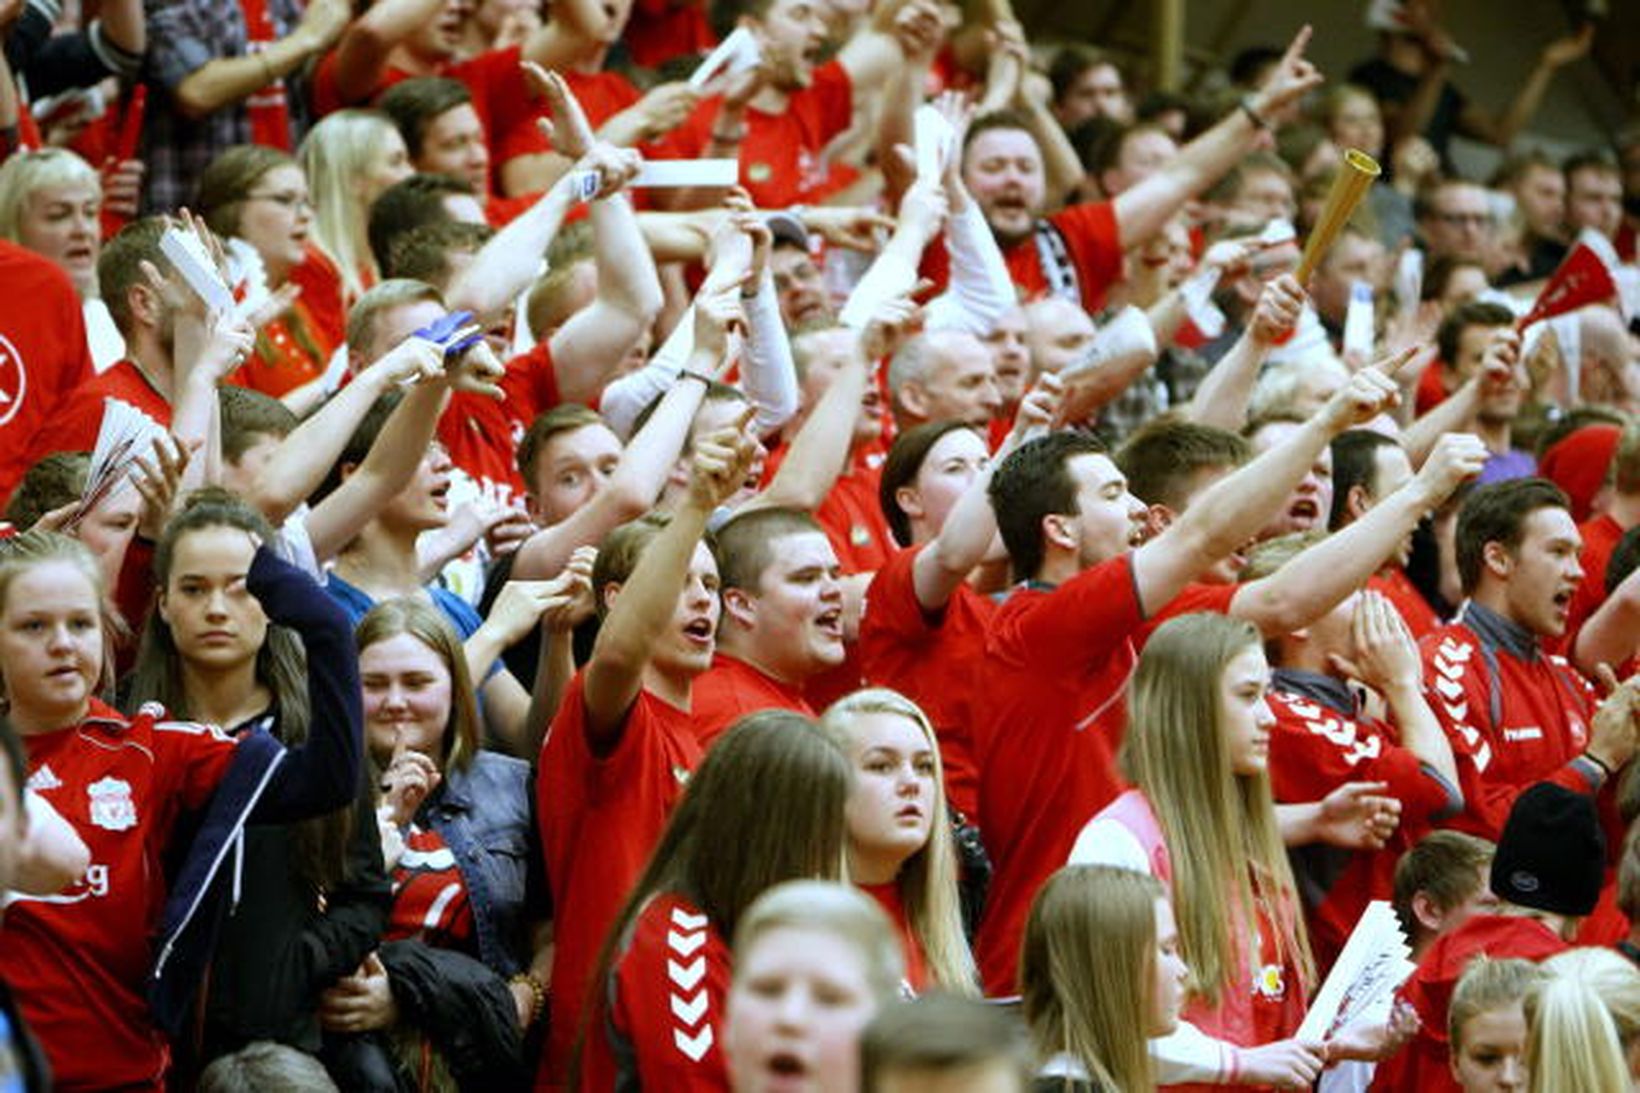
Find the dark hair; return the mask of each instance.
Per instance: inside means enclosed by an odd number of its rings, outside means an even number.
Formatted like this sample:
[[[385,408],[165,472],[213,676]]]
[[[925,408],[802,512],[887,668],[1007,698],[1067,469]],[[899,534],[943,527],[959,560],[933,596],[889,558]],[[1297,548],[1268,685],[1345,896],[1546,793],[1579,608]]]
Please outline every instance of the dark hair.
[[[1640,562],[1640,526],[1628,530],[1622,535],[1609,558],[1606,570],[1603,576],[1603,585],[1608,595],[1614,593],[1616,589],[1633,571]]]
[[[372,255],[381,269],[389,265],[393,240],[401,234],[423,224],[452,220],[443,203],[448,196],[476,196],[473,186],[464,180],[444,174],[417,173],[394,184],[380,194],[370,206],[367,234]]]
[[[773,5],[776,0],[709,0],[707,13],[710,29],[720,41],[734,31],[742,17],[761,20]]]
[[[1183,420],[1165,418],[1150,422],[1134,432],[1114,455],[1114,462],[1127,478],[1130,491],[1144,503],[1164,505],[1181,512],[1189,501],[1186,492],[1199,471],[1212,469],[1234,469],[1246,463],[1252,454],[1247,439],[1225,429]]]
[[[1388,448],[1399,448],[1398,441],[1370,429],[1349,429],[1333,438],[1330,444],[1333,464],[1333,499],[1327,527],[1332,531],[1340,530],[1348,521],[1348,495],[1353,487],[1360,485],[1376,500],[1376,476],[1378,451]]]
[[[1030,125],[1024,115],[1016,111],[1005,109],[982,114],[974,118],[965,134],[962,147],[964,157],[974,141],[983,133],[993,130],[1018,130],[1027,134],[1031,133]]]
[[[603,1005],[604,989],[632,925],[655,894],[674,891],[694,905],[724,940],[731,938],[741,916],[760,893],[782,882],[797,879],[841,879],[846,839],[844,813],[851,782],[851,765],[840,747],[822,732],[811,718],[791,711],[770,709],[744,716],[715,741],[692,776],[651,855],[604,940],[582,1014],[569,1085],[579,1087],[580,1047]]]
[[[1052,88],[1053,103],[1060,103],[1082,74],[1097,67],[1107,66],[1115,70],[1125,86],[1127,82],[1123,68],[1109,55],[1095,47],[1081,43],[1071,43],[1060,48],[1054,55],[1048,67],[1047,75]]]
[[[4,516],[18,531],[26,531],[47,513],[80,498],[84,492],[90,461],[90,453],[61,451],[48,454],[29,467],[15,488],[5,507]]]
[[[388,263],[382,272],[384,277],[420,280],[444,291],[450,276],[449,257],[452,252],[477,252],[494,236],[495,230],[488,225],[463,221],[444,220],[421,224],[393,237],[389,245]]]
[[[26,761],[20,738],[14,727],[6,716],[0,713],[0,752],[10,769],[12,780],[12,791],[17,806],[22,809],[24,802],[24,787],[28,775]]]
[[[270,622],[255,661],[255,678],[271,695],[281,741],[290,747],[306,741],[310,726],[307,662],[303,640],[295,630]],[[210,487],[191,494],[178,514],[171,519],[154,548],[153,575],[158,595],[165,595],[178,543],[193,532],[222,527],[239,529],[265,541],[273,537],[273,530],[263,515],[226,490]],[[145,702],[157,701],[168,711],[185,719],[191,715],[181,656],[168,623],[157,608],[148,614],[131,677],[126,708],[134,710]],[[353,805],[296,825],[298,870],[303,880],[320,890],[334,886],[344,876]]]
[[[1487,878],[1481,872],[1493,856],[1496,847],[1486,840],[1465,833],[1441,829],[1428,835],[1403,854],[1395,868],[1393,880],[1393,906],[1408,937],[1416,936],[1418,924],[1412,905],[1415,896],[1423,891],[1443,912],[1457,906],[1488,884]]]
[[[413,161],[420,158],[427,130],[439,116],[459,106],[473,103],[472,95],[467,86],[458,79],[434,76],[408,79],[391,86],[378,100],[377,105],[390,119],[402,136],[409,156]]]
[[[1476,259],[1447,254],[1433,256],[1428,263],[1420,291],[1420,301],[1438,300],[1444,294],[1450,281],[1460,270],[1471,267],[1480,269],[1485,273],[1485,264]]]
[[[1283,55],[1282,50],[1266,45],[1255,45],[1243,49],[1231,58],[1228,71],[1232,83],[1241,87],[1250,87],[1265,70],[1279,61]]]
[[[1518,548],[1523,537],[1525,523],[1532,514],[1542,508],[1556,507],[1569,510],[1571,505],[1565,493],[1548,480],[1540,478],[1520,478],[1479,486],[1468,496],[1458,515],[1455,546],[1457,567],[1463,591],[1468,595],[1475,591],[1484,568],[1484,550],[1487,543],[1497,542],[1512,552]]]
[[[1457,356],[1462,338],[1466,330],[1473,326],[1496,327],[1510,326],[1514,321],[1514,314],[1505,305],[1483,300],[1472,300],[1457,307],[1441,322],[1437,334],[1437,344],[1441,359],[1450,367],[1456,367]]]
[[[213,158],[199,175],[194,210],[202,216],[210,229],[221,237],[238,234],[242,206],[261,179],[277,168],[301,165],[288,153],[264,145],[243,144],[228,148]]]
[[[765,572],[775,559],[775,548],[778,540],[790,535],[812,532],[824,535],[824,530],[807,510],[781,507],[768,507],[737,515],[718,528],[714,535],[713,552],[717,562],[722,589],[739,588],[756,593]]]
[[[950,1072],[993,1063],[1004,1063],[1016,1078],[1021,1093],[1030,1086],[1032,1048],[1020,1017],[993,1004],[943,993],[931,993],[911,1001],[886,1006],[867,1026],[860,1039],[862,1093],[875,1093],[887,1072],[903,1070]]]
[[[1015,580],[1031,579],[1040,569],[1046,556],[1041,524],[1044,517],[1056,514],[1077,514],[1076,484],[1068,469],[1069,460],[1078,455],[1106,454],[1105,445],[1092,435],[1074,432],[1059,432],[1027,442],[1008,455],[995,472],[988,489],[1002,539],[1011,559]]]
[[[286,438],[299,426],[299,418],[280,400],[252,389],[224,383],[218,390],[220,413],[221,456],[227,463],[236,465],[248,449],[265,437]]]
[[[1569,189],[1574,174],[1586,171],[1592,171],[1621,177],[1621,170],[1609,153],[1602,149],[1587,149],[1570,155],[1563,163],[1562,168]]]
[[[879,489],[879,503],[895,541],[902,546],[911,546],[912,536],[909,518],[900,507],[896,497],[898,490],[913,483],[932,449],[946,435],[959,429],[973,429],[966,423],[956,419],[923,423],[897,435],[882,467]]]
[[[150,262],[164,274],[172,269],[160,248],[160,240],[170,223],[165,216],[150,216],[130,222],[102,247],[97,266],[99,293],[118,331],[129,339],[133,321],[129,300],[130,288],[147,284],[142,268],[142,262]]]
[[[1506,157],[1494,171],[1488,181],[1493,188],[1505,188],[1516,183],[1526,176],[1529,170],[1542,169],[1558,173],[1562,172],[1562,167],[1540,149],[1531,149]]]
[[[1122,152],[1132,138],[1149,133],[1161,134],[1172,141],[1172,136],[1156,122],[1135,122],[1105,130],[1098,140],[1090,147],[1087,168],[1097,176],[1104,171],[1114,169],[1120,164]]]

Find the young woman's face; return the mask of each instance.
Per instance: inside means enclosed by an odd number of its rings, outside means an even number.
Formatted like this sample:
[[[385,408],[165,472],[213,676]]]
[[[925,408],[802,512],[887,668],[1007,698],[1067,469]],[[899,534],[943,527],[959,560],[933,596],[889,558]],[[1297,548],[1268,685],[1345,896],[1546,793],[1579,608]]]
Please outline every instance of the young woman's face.
[[[373,754],[384,762],[399,745],[420,752],[442,766],[443,758],[442,743],[452,710],[453,685],[450,670],[441,655],[412,634],[401,633],[372,644],[361,651],[359,659],[368,742]]]
[[[854,1093],[858,1089],[857,1046],[860,1034],[875,1012],[876,1004],[861,954],[850,944],[827,931],[783,926],[766,932],[751,946],[738,965],[728,1004],[726,1044],[733,1090],[740,1093]]]
[[[93,179],[86,179],[39,187],[26,196],[18,223],[19,243],[56,264],[69,276],[81,297],[95,295],[97,262],[100,252],[100,188]]]
[[[185,662],[196,667],[219,671],[237,668],[254,659],[267,639],[268,619],[261,605],[246,587],[246,579],[256,548],[249,534],[241,528],[218,526],[198,529],[181,535],[175,544],[169,577],[161,594],[157,610],[171,628],[174,644]]]
[[[929,842],[938,799],[933,748],[918,723],[898,714],[873,712],[852,715],[849,732],[849,757],[856,773],[849,793],[845,814],[851,855],[863,880],[876,880],[870,865],[891,864],[895,869]]]
[[[1452,1053],[1451,1064],[1454,1076],[1465,1093],[1521,1093],[1527,1087],[1527,1075],[1524,1055],[1527,1037],[1527,1026],[1521,1003],[1517,1003],[1478,1014],[1466,1021],[1461,1030],[1461,1045]]]
[[[1156,935],[1154,961],[1154,982],[1152,988],[1150,1022],[1146,1036],[1162,1036],[1173,1032],[1178,1026],[1180,1012],[1184,1002],[1188,968],[1180,952],[1178,933],[1169,900],[1160,897],[1155,903]]]
[[[390,127],[385,129],[361,175],[359,196],[362,206],[366,208],[386,189],[414,173],[403,138],[396,128]]]
[[[267,266],[269,278],[280,284],[305,258],[305,249],[312,221],[312,208],[308,184],[300,167],[294,164],[285,164],[268,171],[250,187],[244,198],[237,235],[255,248]]]
[[[1274,718],[1266,700],[1269,670],[1263,649],[1254,643],[1231,659],[1222,675],[1220,685],[1220,719],[1230,756],[1232,771],[1238,775],[1258,774],[1267,771],[1270,736]]]
[[[103,636],[98,593],[91,579],[72,562],[54,560],[37,563],[17,573],[11,580],[0,613],[0,674],[9,701],[11,719],[20,732],[45,732],[79,722],[102,674]]]

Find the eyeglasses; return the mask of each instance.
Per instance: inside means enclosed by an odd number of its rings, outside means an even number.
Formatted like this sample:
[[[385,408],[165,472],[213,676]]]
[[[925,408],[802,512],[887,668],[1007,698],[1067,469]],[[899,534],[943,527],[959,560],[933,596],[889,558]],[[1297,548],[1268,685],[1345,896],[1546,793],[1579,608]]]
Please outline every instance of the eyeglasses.
[[[312,210],[314,206],[311,197],[305,193],[284,191],[275,193],[255,193],[246,195],[245,200],[264,200],[273,202],[287,208],[295,208],[300,207]]]

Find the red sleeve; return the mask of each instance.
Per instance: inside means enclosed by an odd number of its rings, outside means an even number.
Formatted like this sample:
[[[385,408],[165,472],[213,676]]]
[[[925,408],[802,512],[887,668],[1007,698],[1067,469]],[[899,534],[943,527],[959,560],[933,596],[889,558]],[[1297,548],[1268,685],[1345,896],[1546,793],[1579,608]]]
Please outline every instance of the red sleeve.
[[[103,397],[79,397],[69,396],[40,426],[29,446],[29,454],[23,465],[25,469],[48,454],[67,451],[93,451],[100,428],[104,409]]]
[[[1490,723],[1490,680],[1483,653],[1475,644],[1451,633],[1440,633],[1424,643],[1425,695],[1454,750],[1465,807],[1460,827],[1496,842],[1517,796],[1538,781],[1550,781],[1580,794],[1593,791],[1589,779],[1568,763],[1552,773],[1518,782],[1506,781],[1492,768],[1495,726]]]
[[[820,128],[822,146],[851,125],[854,111],[852,81],[845,66],[839,61],[834,60],[815,69],[810,90],[817,108],[816,115]]]
[[[1128,641],[1144,622],[1132,562],[1131,551],[1087,569],[1039,600],[1033,609],[1011,615],[1017,647],[1040,650],[1045,660],[1072,670],[1084,670],[1091,665],[1101,663]]]
[[[315,115],[321,117],[357,103],[344,102],[337,84],[337,49],[333,48],[324,55],[315,70],[312,81],[312,96]]]
[[[1076,267],[1085,308],[1091,312],[1102,308],[1107,288],[1123,278],[1123,257],[1119,229],[1112,202],[1102,201],[1073,205],[1053,215],[1050,220],[1061,231]]]
[[[233,739],[214,726],[191,722],[162,720],[155,723],[152,737],[159,783],[156,787],[156,800],[176,801],[184,809],[198,809],[208,802],[231,761],[235,746]]]
[[[652,902],[639,918],[632,943],[614,970],[612,1020],[620,1036],[626,1040],[637,1072],[635,1088],[682,1093],[720,1093],[730,1087],[721,1041],[722,1021],[731,979],[726,948],[702,915],[694,914],[663,896]]]
[[[944,612],[926,613],[915,594],[914,575],[915,561],[926,544],[898,552],[876,572],[866,591],[858,641],[869,667],[869,647],[878,642],[915,643],[926,639],[939,624]]]
[[[1270,767],[1272,786],[1277,800],[1288,803],[1317,801],[1348,781],[1381,781],[1389,784],[1388,795],[1400,800],[1409,819],[1432,819],[1451,809],[1454,795],[1414,754],[1354,720],[1337,715],[1334,711],[1287,692],[1270,692],[1269,703],[1276,717]]]
[[[1197,613],[1229,614],[1231,604],[1240,586],[1233,584],[1212,584],[1197,582],[1188,585],[1150,617],[1144,620],[1135,637],[1136,648],[1141,649],[1158,628],[1169,620],[1186,614]]]
[[[500,385],[504,392],[503,406],[509,418],[528,429],[538,415],[558,405],[563,401],[560,394],[549,341],[541,341],[527,352],[509,360]]]

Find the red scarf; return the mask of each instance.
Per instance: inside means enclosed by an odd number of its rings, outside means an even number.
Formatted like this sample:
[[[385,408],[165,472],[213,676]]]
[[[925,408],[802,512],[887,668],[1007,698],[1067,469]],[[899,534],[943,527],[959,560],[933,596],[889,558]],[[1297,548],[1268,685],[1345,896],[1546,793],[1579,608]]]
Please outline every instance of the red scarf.
[[[253,94],[246,103],[251,129],[252,142],[288,152],[292,150],[289,110],[284,80],[280,77]],[[279,39],[265,0],[239,0],[247,32],[246,56],[255,55]]]

